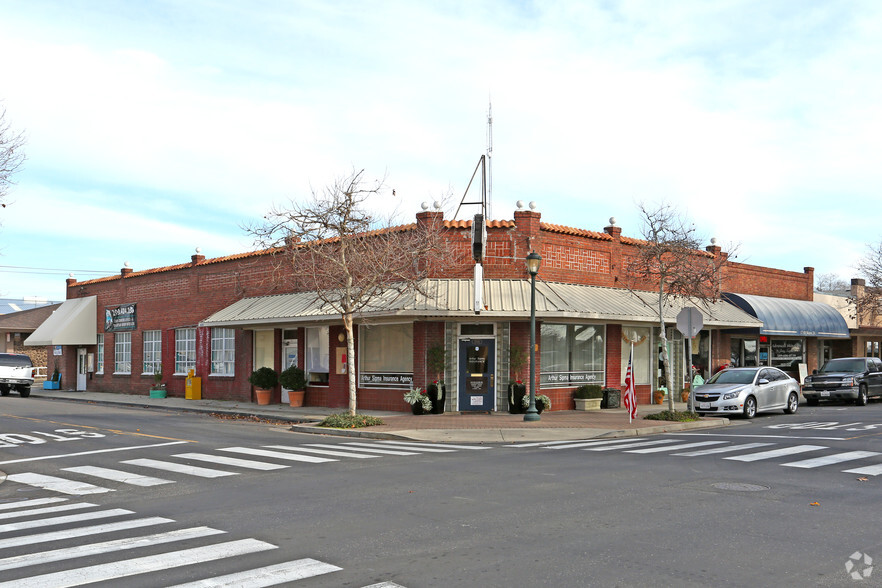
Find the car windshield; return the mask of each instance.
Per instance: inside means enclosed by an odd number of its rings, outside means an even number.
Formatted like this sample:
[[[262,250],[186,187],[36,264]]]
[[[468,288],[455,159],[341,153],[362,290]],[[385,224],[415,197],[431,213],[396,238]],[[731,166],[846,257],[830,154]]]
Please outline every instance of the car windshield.
[[[716,374],[708,380],[707,384],[749,384],[753,382],[756,370],[724,370]]]
[[[866,365],[865,360],[857,358],[843,358],[830,360],[824,364],[819,373],[833,373],[837,372],[860,373],[866,371]]]
[[[4,354],[0,354],[0,366],[13,367],[19,368],[24,367],[32,367],[32,363],[30,357],[24,355]]]

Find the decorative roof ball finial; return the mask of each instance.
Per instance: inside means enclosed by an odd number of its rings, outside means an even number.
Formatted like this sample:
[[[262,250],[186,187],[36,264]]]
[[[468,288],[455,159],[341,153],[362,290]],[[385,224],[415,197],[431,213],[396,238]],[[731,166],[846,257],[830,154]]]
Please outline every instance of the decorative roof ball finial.
[[[525,204],[523,200],[518,200],[516,203],[517,208],[518,210],[522,210]]]
[[[72,279],[74,278],[74,273],[69,273],[69,278]]]
[[[532,210],[535,210],[537,206],[535,201],[531,201],[529,204],[529,208]]]
[[[196,246],[195,251],[197,255],[201,253],[201,248]]]
[[[429,209],[429,203],[424,201],[424,202],[421,203],[421,207],[423,211],[425,211]]]
[[[440,211],[442,207],[441,202],[437,200],[436,199],[433,203],[433,206],[436,211]]]
[[[131,268],[129,260],[124,262],[124,267],[127,268]]]
[[[712,237],[710,240],[711,245],[716,245],[717,241],[716,237]]]
[[[615,226],[616,224],[616,218],[614,217],[610,217],[609,220],[609,222],[611,226]]]

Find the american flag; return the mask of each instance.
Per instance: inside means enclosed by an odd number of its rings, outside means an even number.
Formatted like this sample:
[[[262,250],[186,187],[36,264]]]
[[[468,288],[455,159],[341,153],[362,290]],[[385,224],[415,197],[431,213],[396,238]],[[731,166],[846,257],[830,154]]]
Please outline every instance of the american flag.
[[[623,402],[628,411],[629,417],[629,423],[637,416],[637,410],[636,392],[634,382],[634,375],[632,370],[633,348],[633,343],[630,350],[628,365],[625,380],[625,389]]]

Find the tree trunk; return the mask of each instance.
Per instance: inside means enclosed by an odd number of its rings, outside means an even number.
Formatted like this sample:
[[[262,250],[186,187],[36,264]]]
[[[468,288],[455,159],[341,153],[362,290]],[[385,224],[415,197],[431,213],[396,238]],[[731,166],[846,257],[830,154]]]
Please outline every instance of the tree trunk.
[[[660,282],[658,310],[658,315],[660,322],[660,339],[662,347],[662,359],[666,382],[666,386],[668,390],[668,410],[674,411],[673,398],[673,379],[670,367],[670,363],[668,355],[667,345],[666,328],[663,316],[663,309],[664,291],[663,287],[664,281],[663,278]]]
[[[354,349],[353,320],[351,314],[343,314],[344,327],[346,332],[347,348],[346,365],[348,380],[349,402],[349,415],[356,415],[356,375],[354,367]]]

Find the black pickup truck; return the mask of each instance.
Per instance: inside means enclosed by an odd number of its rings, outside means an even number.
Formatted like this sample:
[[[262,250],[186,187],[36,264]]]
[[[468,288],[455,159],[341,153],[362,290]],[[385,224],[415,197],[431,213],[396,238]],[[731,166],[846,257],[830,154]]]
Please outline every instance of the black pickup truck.
[[[869,397],[876,396],[882,396],[882,361],[874,357],[852,357],[832,359],[826,362],[820,370],[813,370],[812,375],[806,377],[803,384],[803,394],[809,406],[817,406],[821,400],[853,400],[857,405],[862,406],[867,404]]]
[[[34,378],[34,371],[32,362],[29,356],[20,354],[0,353],[0,395],[6,396],[10,395],[10,391],[17,391],[21,397],[29,397]]]

